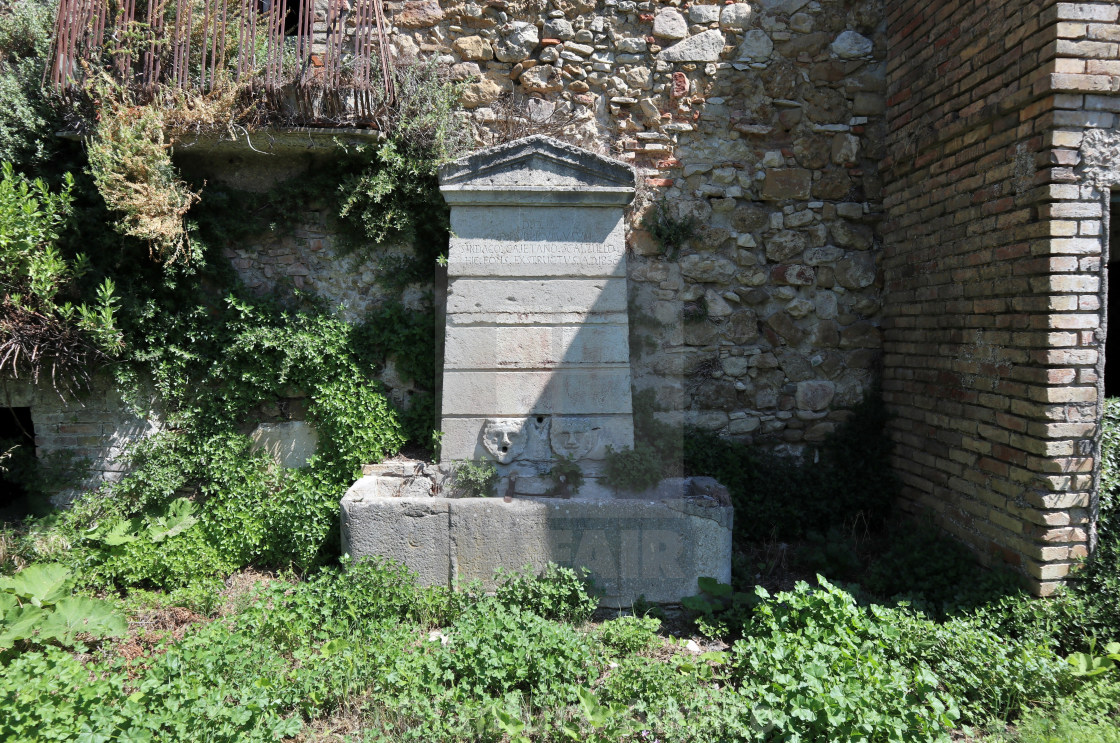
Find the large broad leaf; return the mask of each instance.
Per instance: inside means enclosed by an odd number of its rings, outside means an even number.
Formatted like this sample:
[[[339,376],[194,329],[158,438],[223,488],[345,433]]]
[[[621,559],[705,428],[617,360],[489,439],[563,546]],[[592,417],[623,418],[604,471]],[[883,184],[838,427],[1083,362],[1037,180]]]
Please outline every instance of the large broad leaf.
[[[157,543],[181,533],[196,523],[198,519],[194,514],[195,504],[186,498],[179,498],[170,503],[166,515],[157,517],[148,528],[148,536],[152,541]]]
[[[1114,666],[1114,661],[1108,657],[1097,657],[1089,653],[1073,653],[1067,657],[1067,661],[1073,668],[1072,672],[1074,676],[1081,677],[1091,677],[1104,673]]]
[[[140,537],[138,533],[142,527],[142,522],[138,519],[134,518],[132,519],[126,519],[115,522],[104,535],[100,537],[100,541],[109,546],[117,546],[128,543],[137,541]]]
[[[0,623],[0,650],[12,647],[16,641],[32,638],[46,613],[43,609],[32,606],[22,606],[5,612]]]
[[[724,584],[713,578],[709,577],[699,577],[698,584],[700,590],[712,596],[717,597],[729,596],[732,592],[732,588],[729,584]]]
[[[53,638],[64,644],[74,644],[78,633],[86,633],[96,637],[123,636],[127,630],[127,622],[108,602],[81,596],[76,596],[59,601],[52,612],[45,618],[39,629],[41,639]]]
[[[70,594],[73,580],[71,571],[61,564],[35,564],[10,577],[0,579],[0,592],[12,593],[38,607],[49,605]]]

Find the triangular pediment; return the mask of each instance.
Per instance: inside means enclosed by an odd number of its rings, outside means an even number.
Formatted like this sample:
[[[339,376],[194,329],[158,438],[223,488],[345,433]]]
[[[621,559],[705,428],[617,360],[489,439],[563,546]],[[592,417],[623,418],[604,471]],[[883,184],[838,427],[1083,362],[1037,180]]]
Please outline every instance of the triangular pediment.
[[[586,191],[628,189],[635,188],[635,172],[629,165],[545,136],[537,135],[478,151],[440,168],[441,188],[459,190],[509,190],[532,189],[582,190]]]

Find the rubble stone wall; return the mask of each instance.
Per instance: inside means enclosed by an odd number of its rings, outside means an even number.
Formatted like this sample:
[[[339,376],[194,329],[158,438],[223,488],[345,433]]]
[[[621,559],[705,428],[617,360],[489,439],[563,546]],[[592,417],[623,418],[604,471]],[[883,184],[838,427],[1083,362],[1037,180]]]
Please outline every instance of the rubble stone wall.
[[[664,417],[799,450],[803,442],[821,441],[872,386],[878,363],[881,282],[876,265],[881,188],[878,166],[885,138],[885,40],[881,3],[793,0],[717,4],[620,0],[537,0],[533,2],[448,2],[414,0],[386,3],[394,27],[389,38],[399,54],[435,55],[465,86],[464,102],[479,144],[490,144],[511,133],[547,133],[635,164],[644,182],[630,220],[631,352],[635,391],[652,390]],[[672,218],[693,218],[699,228],[677,257],[666,258],[642,224],[649,208],[664,198]]]
[[[1029,577],[1038,593],[1049,594],[1090,546],[1102,386],[1102,256],[1106,246],[1108,185],[1115,182],[1116,149],[1105,142],[1120,110],[1118,3],[1024,0],[996,3],[956,0],[935,5],[911,0],[888,2],[890,155],[883,164],[886,183],[884,353],[884,395],[894,416],[895,460],[911,509],[934,512],[940,523],[991,561],[1009,564]]]

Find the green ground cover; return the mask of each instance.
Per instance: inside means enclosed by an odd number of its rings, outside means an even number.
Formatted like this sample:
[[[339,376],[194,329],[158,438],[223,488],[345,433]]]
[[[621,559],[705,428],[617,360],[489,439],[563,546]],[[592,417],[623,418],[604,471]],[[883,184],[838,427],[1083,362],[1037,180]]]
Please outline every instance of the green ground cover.
[[[705,581],[681,611],[594,612],[594,591],[568,570],[506,576],[497,594],[422,588],[399,566],[378,562],[348,564],[336,539],[337,500],[365,462],[439,441],[431,432],[432,316],[389,300],[356,325],[341,323],[317,297],[283,288],[270,297],[250,297],[221,258],[221,247],[263,229],[285,229],[284,213],[314,194],[345,190],[334,225],[359,251],[388,237],[414,240],[422,249],[408,263],[379,266],[386,290],[419,283],[446,246],[446,214],[435,195],[435,166],[452,152],[454,89],[429,68],[405,68],[398,85],[406,102],[396,128],[377,152],[351,153],[323,180],[282,185],[250,216],[244,194],[188,184],[175,172],[162,138],[185,113],[177,108],[140,111],[121,90],[87,100],[56,101],[40,87],[51,0],[0,3],[0,160],[13,164],[0,173],[0,317],[43,346],[66,395],[83,385],[93,364],[104,363],[135,405],[157,396],[168,430],[134,449],[130,476],[61,512],[42,507],[62,471],[80,478],[80,463],[45,468],[0,444],[0,462],[38,502],[36,516],[0,527],[0,741],[153,741],[175,740],[534,741],[944,741],[966,737],[996,742],[1115,741],[1120,723],[1120,676],[1113,642],[1120,640],[1120,524],[1115,494],[1120,477],[1120,403],[1108,402],[1098,550],[1061,597],[1039,602],[1021,594],[1013,577],[978,569],[964,550],[923,526],[891,519],[894,489],[881,405],[872,397],[817,453],[812,469],[731,441],[664,429],[648,399],[635,399],[639,445],[616,463],[620,480],[651,472],[713,475],[728,485],[738,513],[733,586]],[[284,471],[250,448],[245,426],[261,403],[285,399],[293,387],[306,395],[308,416],[319,428],[323,452],[305,468]],[[394,406],[376,376],[390,360],[422,390],[408,410]],[[166,187],[179,194],[167,212],[147,213],[142,195]],[[90,134],[93,152],[49,134],[73,124]],[[223,99],[192,108],[222,114]]]

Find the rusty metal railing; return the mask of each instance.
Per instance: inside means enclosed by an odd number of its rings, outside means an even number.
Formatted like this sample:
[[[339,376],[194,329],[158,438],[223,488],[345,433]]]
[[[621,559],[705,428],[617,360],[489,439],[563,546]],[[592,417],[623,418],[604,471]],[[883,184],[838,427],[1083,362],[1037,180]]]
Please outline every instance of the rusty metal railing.
[[[107,74],[119,84],[148,99],[162,88],[206,93],[226,84],[241,84],[274,103],[294,109],[295,119],[361,122],[373,118],[382,107],[395,105],[396,95],[382,0],[60,0],[54,31],[52,55],[45,81],[65,95],[86,90],[93,80]]]

